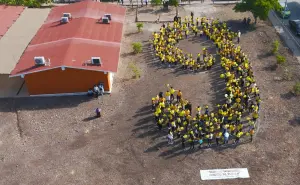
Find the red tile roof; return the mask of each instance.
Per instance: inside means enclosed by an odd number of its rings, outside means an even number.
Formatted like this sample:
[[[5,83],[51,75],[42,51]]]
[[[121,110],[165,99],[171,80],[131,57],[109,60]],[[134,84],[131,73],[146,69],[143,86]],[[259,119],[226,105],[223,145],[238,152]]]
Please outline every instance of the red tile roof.
[[[4,36],[7,31],[18,18],[23,11],[24,9],[24,7],[20,6],[10,6],[0,5],[0,39]]]
[[[102,71],[115,72],[117,71],[120,47],[120,43],[113,44],[95,40],[71,38],[55,42],[45,44],[29,46],[18,63],[18,67],[13,70],[11,74],[12,75],[19,73],[22,74],[31,73],[45,70],[63,66],[67,67],[83,69],[90,70],[98,70]],[[33,58],[37,56],[44,56],[46,60],[50,59],[50,66],[44,66],[36,67]],[[84,65],[93,57],[97,57],[100,56],[102,63],[101,67],[96,66]]]
[[[27,48],[14,69],[11,73],[11,76],[18,76],[22,74],[26,74],[50,69],[63,66],[67,67],[99,71],[116,72],[118,64],[122,34],[123,24],[125,17],[125,13],[126,9],[120,6],[116,5],[91,1],[85,1],[77,3],[53,8],[50,13],[45,23],[40,29]],[[44,66],[36,67],[33,58],[36,56],[43,56],[47,59],[50,58],[50,66]],[[106,13],[112,14],[112,20],[110,24],[102,24],[98,23],[98,19]],[[73,18],[69,23],[60,25],[59,23],[62,13],[71,13]],[[84,64],[92,58],[90,57],[101,57],[102,65],[100,66],[94,66],[86,65]]]
[[[56,41],[68,38],[82,38],[94,40],[101,40],[109,42],[116,42],[120,43],[122,36],[122,30],[123,24],[118,22],[112,22],[109,24],[101,24],[97,23],[97,20],[90,18],[73,18],[70,23],[61,25],[57,22],[49,23],[42,26],[38,32],[38,35],[31,40],[30,44],[32,45]]]

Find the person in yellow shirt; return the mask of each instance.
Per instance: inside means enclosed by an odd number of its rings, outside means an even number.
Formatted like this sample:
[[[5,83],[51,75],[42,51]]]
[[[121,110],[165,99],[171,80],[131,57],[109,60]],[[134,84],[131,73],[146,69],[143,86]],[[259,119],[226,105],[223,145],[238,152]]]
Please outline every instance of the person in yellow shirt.
[[[244,133],[241,131],[237,133],[236,136],[235,144],[238,144],[240,140],[240,139]]]
[[[182,94],[181,90],[178,90],[177,95],[177,103],[179,103],[182,98]]]
[[[252,115],[253,116],[253,120],[255,123],[258,118],[258,112],[256,111],[254,111]]]
[[[219,143],[221,136],[222,138],[222,132],[216,132],[215,136],[216,140],[217,147],[218,145],[219,147]]]
[[[160,130],[161,130],[163,126],[164,120],[163,118],[160,118],[157,123],[157,125],[159,129]]]
[[[253,142],[253,136],[255,132],[254,128],[252,128],[249,133],[250,133],[250,141]]]
[[[168,91],[167,90],[165,94],[167,103],[170,103],[170,94],[172,94]]]
[[[156,102],[156,98],[154,96],[152,99],[152,106],[151,110],[154,111],[155,110]]]
[[[171,102],[175,101],[174,100],[174,94],[176,90],[172,87],[170,87],[170,94]]]
[[[183,109],[179,114],[179,115],[182,119],[185,115],[185,111]]]
[[[199,115],[200,117],[201,113],[201,107],[199,105],[197,108],[197,115]]]

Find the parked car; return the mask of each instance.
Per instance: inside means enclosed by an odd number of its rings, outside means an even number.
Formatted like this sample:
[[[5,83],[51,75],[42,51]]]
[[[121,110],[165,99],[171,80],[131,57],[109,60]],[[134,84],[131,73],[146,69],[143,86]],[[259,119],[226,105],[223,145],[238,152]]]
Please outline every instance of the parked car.
[[[300,20],[299,19],[297,20],[289,20],[289,24],[292,30],[294,30],[299,37],[300,35]]]
[[[280,5],[280,9],[276,11],[279,16],[284,19],[287,18],[289,18],[291,14],[291,12],[285,2],[281,2],[279,3]]]

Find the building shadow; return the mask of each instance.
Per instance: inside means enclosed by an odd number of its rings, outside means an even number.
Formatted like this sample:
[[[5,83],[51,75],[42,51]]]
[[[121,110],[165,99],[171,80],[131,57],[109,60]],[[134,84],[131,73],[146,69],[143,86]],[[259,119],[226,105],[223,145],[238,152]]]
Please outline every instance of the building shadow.
[[[95,99],[87,96],[62,96],[60,97],[35,97],[13,98],[1,98],[0,101],[0,111],[3,112],[14,112],[17,110],[21,111],[24,110],[37,110],[52,109],[69,108],[76,107],[80,104],[85,102],[89,102]]]

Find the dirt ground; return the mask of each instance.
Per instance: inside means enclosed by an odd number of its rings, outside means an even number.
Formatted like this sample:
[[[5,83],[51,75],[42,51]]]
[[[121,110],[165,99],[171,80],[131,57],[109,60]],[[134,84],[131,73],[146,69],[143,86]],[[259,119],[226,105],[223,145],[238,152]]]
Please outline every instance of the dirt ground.
[[[273,39],[279,39],[275,31],[268,22],[259,21],[255,29],[245,29],[240,23],[242,17],[247,15],[232,13],[232,6],[214,6],[216,11],[208,11],[210,16],[224,20],[228,20],[233,30],[242,30],[241,45],[243,49],[250,57],[262,98],[262,105],[260,113],[259,128],[253,143],[246,142],[236,146],[190,151],[183,151],[176,148],[168,147],[165,134],[157,132],[150,109],[150,103],[151,97],[164,90],[167,83],[183,91],[183,95],[193,102],[193,106],[206,104],[213,105],[220,101],[216,83],[217,66],[212,71],[193,74],[184,74],[180,71],[159,66],[153,58],[148,42],[151,32],[159,29],[160,24],[145,24],[143,33],[136,33],[136,28],[133,22],[135,11],[128,11],[127,22],[124,33],[118,74],[116,75],[112,94],[102,97],[98,100],[85,97],[73,97],[0,99],[0,184],[7,185],[68,185],[72,184],[81,185],[113,185],[124,184],[128,185],[155,184],[166,185],[199,184],[220,185],[224,184],[241,185],[299,185],[300,157],[300,103],[300,97],[294,97],[290,92],[295,80],[299,80],[299,65],[285,48],[281,47],[280,52],[288,58],[287,66],[292,76],[291,80],[276,81],[273,77],[282,77],[284,73],[283,67],[274,68],[275,57],[269,54]],[[200,181],[199,170],[222,168],[240,168],[249,168],[250,179],[243,179],[212,181]],[[203,46],[198,41],[191,42],[184,42],[179,46],[194,53]],[[140,79],[132,79],[132,73],[128,66],[129,62],[134,62],[142,70]],[[144,46],[144,52],[138,55],[132,55],[131,42],[141,41]],[[103,108],[103,117],[99,119],[93,119],[95,107]]]

